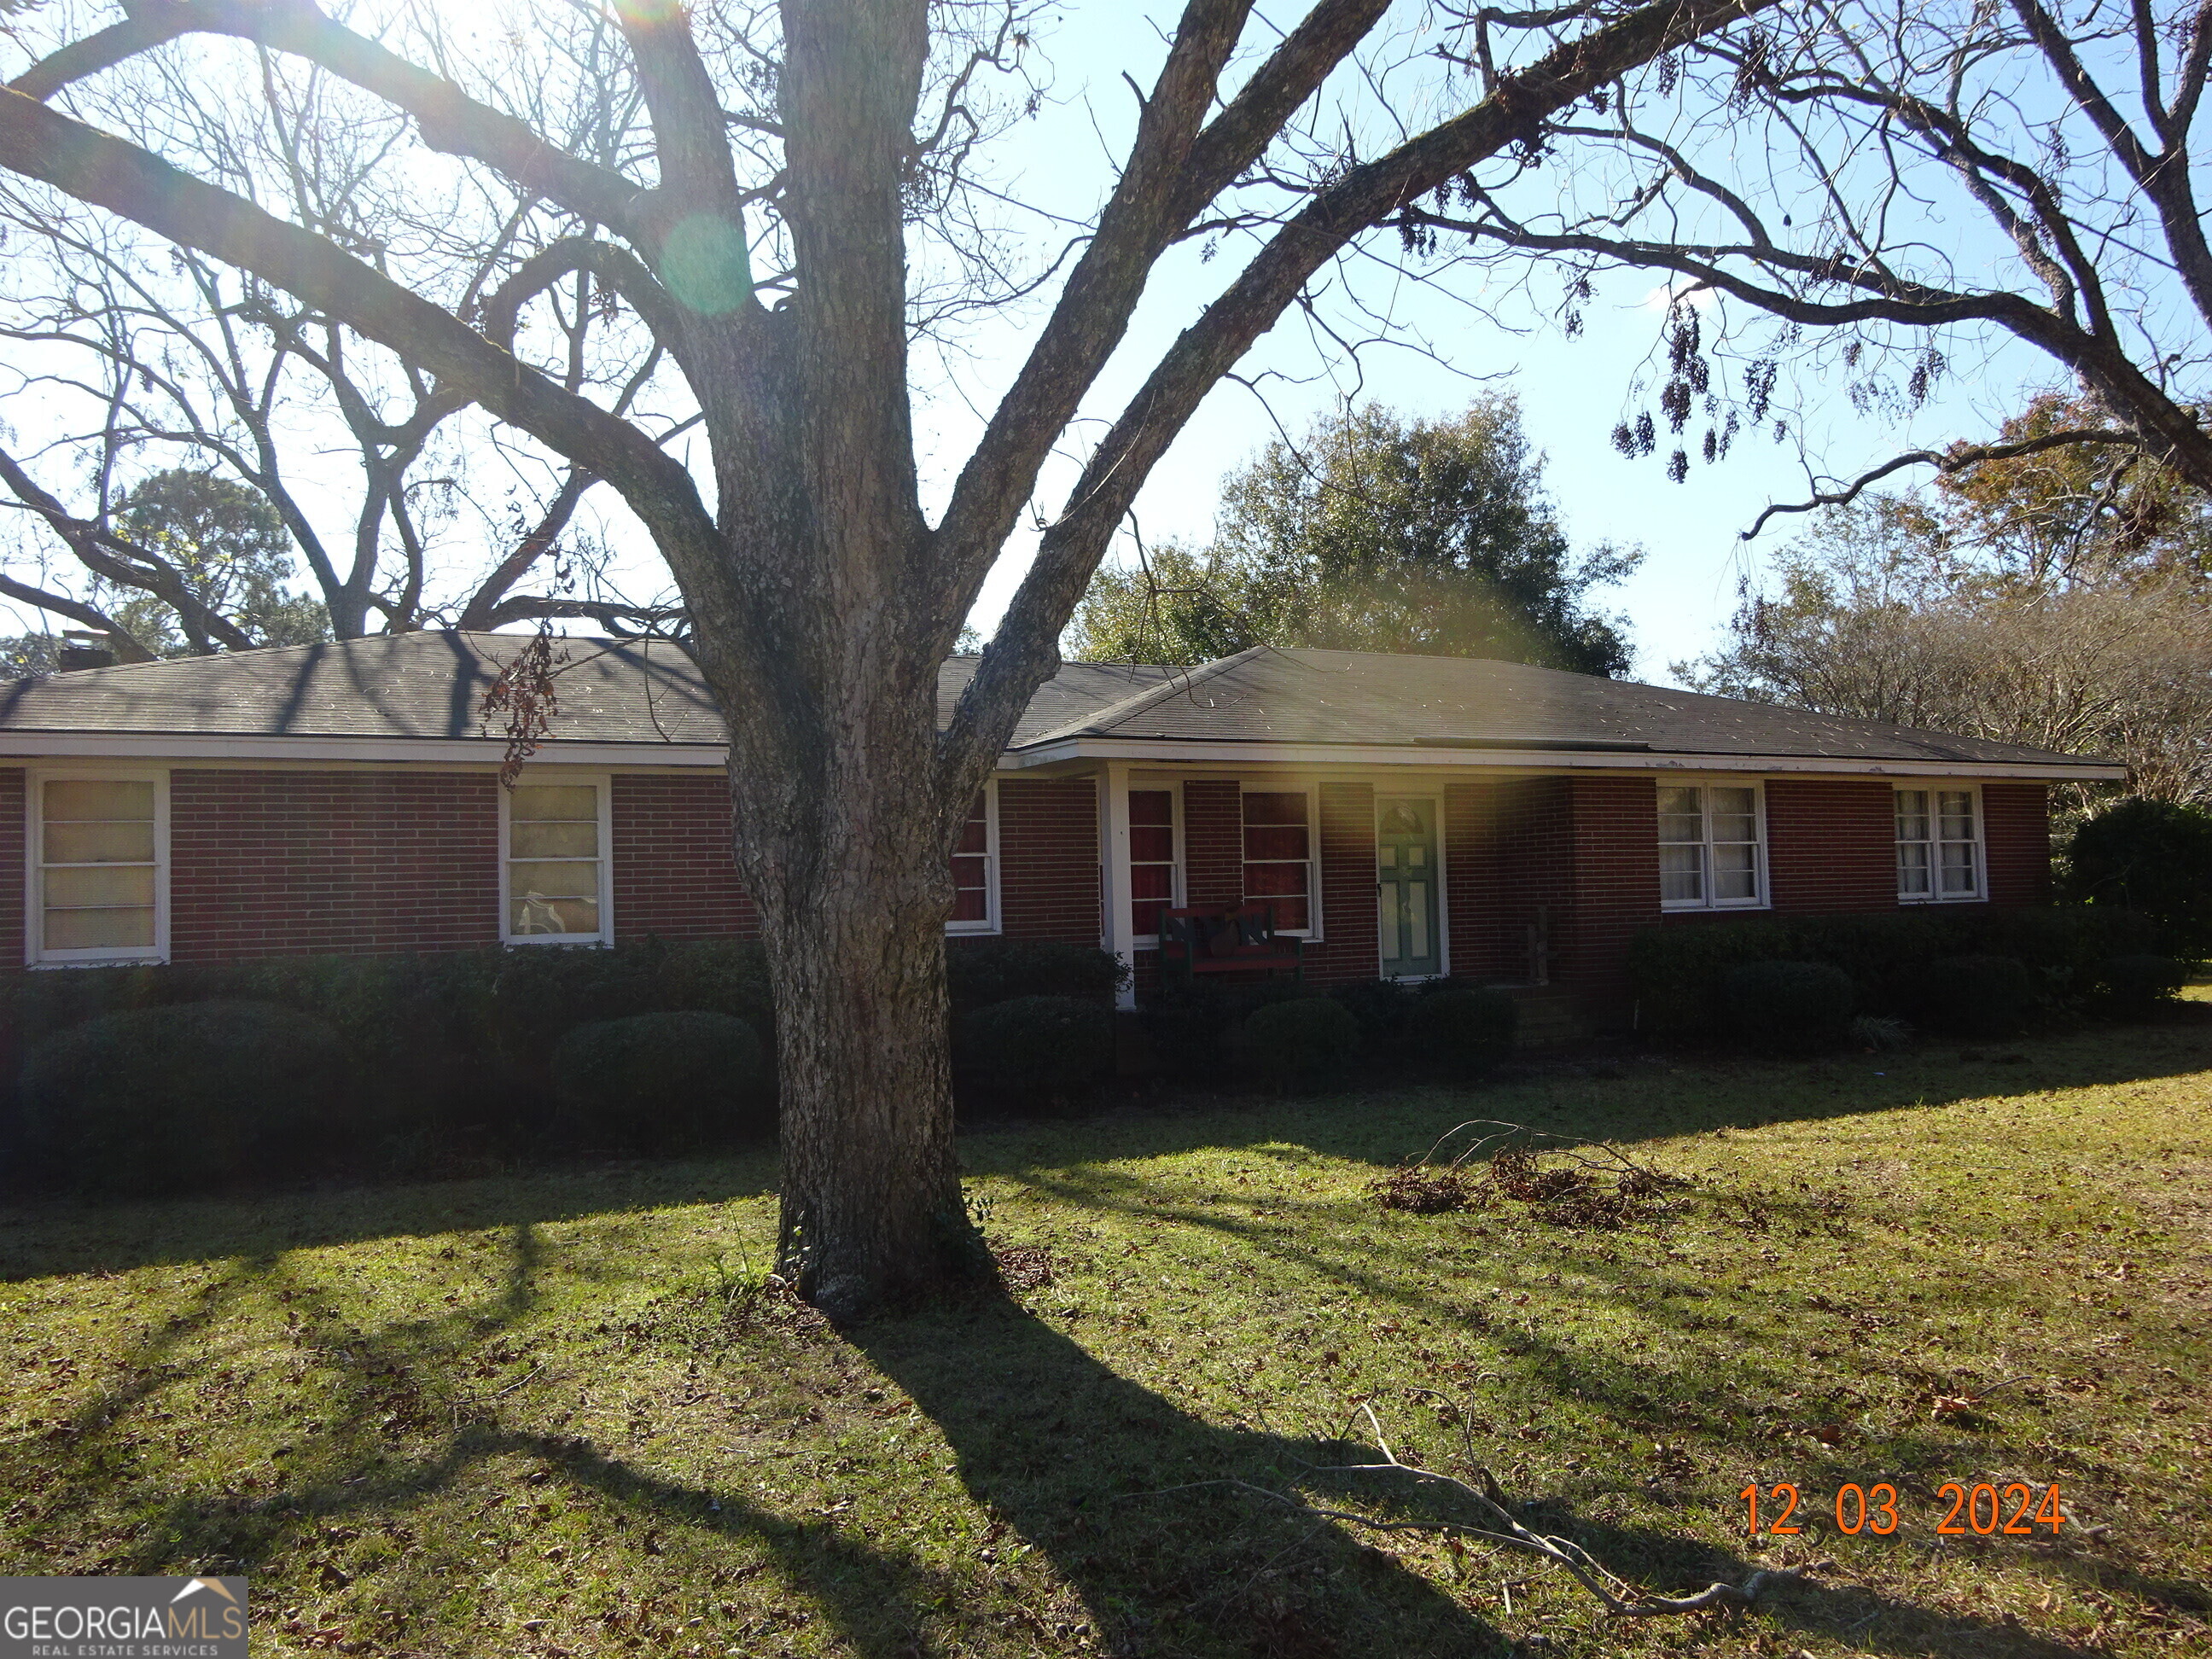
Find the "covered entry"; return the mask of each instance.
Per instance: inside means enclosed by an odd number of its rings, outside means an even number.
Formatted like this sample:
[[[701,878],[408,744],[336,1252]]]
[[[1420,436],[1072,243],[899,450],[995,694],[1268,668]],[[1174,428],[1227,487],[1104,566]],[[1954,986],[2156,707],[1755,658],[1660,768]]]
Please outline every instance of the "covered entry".
[[[1384,797],[1376,800],[1376,846],[1380,975],[1387,979],[1436,976],[1444,971],[1438,884],[1437,809],[1433,799]]]

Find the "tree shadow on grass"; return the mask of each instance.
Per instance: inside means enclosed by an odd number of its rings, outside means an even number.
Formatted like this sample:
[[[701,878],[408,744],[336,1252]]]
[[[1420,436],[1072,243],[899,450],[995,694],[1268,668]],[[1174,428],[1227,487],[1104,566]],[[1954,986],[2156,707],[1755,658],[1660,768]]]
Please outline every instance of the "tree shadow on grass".
[[[818,1620],[840,1650],[876,1659],[1000,1647],[1073,1652],[1085,1632],[1039,1606],[1036,1575],[1006,1582],[921,1559],[913,1523],[869,1529],[847,1516],[754,1498],[736,1467],[677,1479],[605,1430],[593,1437],[563,1433],[513,1406],[484,1364],[541,1309],[541,1280],[563,1267],[559,1250],[526,1224],[511,1231],[504,1269],[471,1302],[359,1328],[283,1255],[237,1259],[115,1361],[113,1376],[55,1437],[0,1448],[0,1477],[40,1511],[21,1520],[29,1534],[88,1540],[70,1567],[109,1571],[243,1571],[264,1583],[256,1618],[305,1621],[298,1638],[395,1653],[630,1649],[676,1652],[699,1637],[752,1654],[788,1631],[692,1627],[728,1582],[765,1571],[791,1620]],[[964,1307],[878,1320],[849,1334],[771,1329],[747,1361],[805,1367],[855,1354],[902,1390],[950,1443],[957,1480],[989,1522],[982,1549],[1038,1551],[1110,1653],[1322,1659],[1328,1655],[1501,1653],[1507,1638],[1441,1585],[1334,1524],[1226,1483],[1342,1497],[1316,1468],[1365,1459],[1343,1443],[1263,1423],[1208,1422],[1115,1370],[1044,1319],[993,1297]],[[188,1486],[161,1473],[167,1407],[219,1382],[258,1319],[283,1323],[299,1361],[330,1383],[301,1402],[295,1449],[271,1475]],[[1761,1613],[1808,1631],[1850,1630],[1877,1652],[1956,1650],[2070,1659],[2079,1650],[1852,1587],[1797,1586]],[[1562,1499],[1537,1513],[1639,1583],[1676,1591],[1747,1576],[1755,1565],[1684,1534],[1580,1516]],[[345,1585],[358,1566],[328,1540],[382,1525],[404,1556],[362,1588]],[[1357,1478],[1358,1498],[1431,1520],[1450,1512],[1431,1492],[1392,1493],[1377,1477]],[[588,1510],[584,1556],[551,1570],[537,1559],[562,1522]],[[532,1509],[489,1556],[469,1516],[508,1502]],[[135,1527],[118,1535],[102,1517],[117,1482],[131,1484]],[[812,1435],[817,1454],[846,1443],[850,1425]],[[453,1601],[477,1585],[483,1603],[457,1614]],[[1595,1611],[1578,1603],[1572,1625],[1595,1626]],[[508,1555],[538,1576],[513,1581]]]
[[[773,1151],[762,1150],[726,1158],[571,1164],[465,1179],[282,1189],[198,1199],[150,1201],[17,1198],[0,1203],[0,1284],[64,1274],[128,1271],[134,1267],[251,1257],[386,1238],[543,1224],[643,1208],[720,1203],[768,1195],[775,1190],[775,1166]]]
[[[1009,1301],[991,1298],[958,1315],[951,1331],[943,1315],[877,1320],[850,1334],[866,1358],[902,1389],[951,1443],[961,1482],[980,1506],[1048,1559],[1079,1595],[1116,1652],[1285,1656],[1492,1653],[1507,1646],[1505,1637],[1442,1589],[1337,1524],[1228,1482],[1290,1492],[1313,1470],[1360,1454],[1343,1443],[1206,1421],[1109,1368],[1064,1333]]]

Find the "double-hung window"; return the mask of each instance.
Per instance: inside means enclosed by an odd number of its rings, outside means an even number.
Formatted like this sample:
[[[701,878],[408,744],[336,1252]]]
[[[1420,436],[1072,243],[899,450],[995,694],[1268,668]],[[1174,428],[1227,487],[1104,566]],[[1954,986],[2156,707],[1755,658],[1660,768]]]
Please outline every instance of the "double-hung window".
[[[1659,864],[1662,908],[1672,909],[1760,908],[1765,903],[1759,791],[1755,784],[1662,784],[1658,790]]]
[[[1972,789],[1899,789],[1894,793],[1899,898],[1901,902],[1971,901],[1984,898],[1984,860],[1976,793]]]
[[[35,963],[52,964],[156,961],[164,958],[167,946],[167,804],[164,775],[137,774],[33,775],[31,793],[32,848],[28,957]]]
[[[1162,913],[1176,904],[1178,865],[1177,850],[1176,792],[1172,789],[1131,789],[1128,793],[1129,856],[1132,933],[1139,945],[1157,944]]]
[[[608,857],[610,792],[605,778],[567,778],[561,781],[522,782],[502,793],[503,842],[505,850],[503,938],[509,944],[599,944],[612,942]]]
[[[1317,893],[1314,800],[1311,791],[1247,788],[1242,793],[1243,893],[1245,902],[1270,902],[1276,927],[1285,933],[1316,937],[1316,915]]]
[[[955,902],[945,932],[956,934],[987,934],[998,933],[996,788],[993,783],[978,796],[956,842],[951,862]]]

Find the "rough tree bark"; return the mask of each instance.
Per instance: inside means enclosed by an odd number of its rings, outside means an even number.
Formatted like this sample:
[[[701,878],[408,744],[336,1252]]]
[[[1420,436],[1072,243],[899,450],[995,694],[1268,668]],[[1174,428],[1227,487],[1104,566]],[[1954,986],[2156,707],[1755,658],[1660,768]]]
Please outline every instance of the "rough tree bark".
[[[937,670],[1083,397],[1121,340],[1152,265],[1251,167],[1383,16],[1386,0],[1319,0],[1225,100],[1218,82],[1251,18],[1250,0],[1188,0],[1115,188],[1033,347],[933,528],[921,510],[908,402],[904,204],[928,44],[927,0],[787,0],[781,9],[780,200],[796,274],[793,295],[771,312],[757,300],[746,268],[745,212],[720,94],[680,9],[634,0],[619,9],[659,163],[652,186],[580,158],[299,0],[167,0],[129,6],[125,22],[63,48],[0,94],[0,165],[255,273],[398,355],[617,489],[653,537],[684,592],[699,663],[727,722],[738,870],[758,903],[775,975],[784,1105],[781,1267],[834,1316],[989,1267],[962,1208],[952,1151],[943,945],[953,841],[1032,693],[1060,665],[1055,640],[1148,471],[1210,389],[1350,241],[1638,64],[1769,6],[1774,0],[1662,0],[1530,13],[1539,53],[1468,107],[1371,161],[1322,172],[1224,295],[1184,332],[1091,458],[946,730],[936,727]],[[307,59],[412,115],[430,148],[464,157],[572,215],[579,229],[518,267],[474,325],[397,284],[336,245],[62,113],[50,101],[82,76],[184,34],[231,35]],[[586,264],[650,330],[696,397],[716,489],[710,511],[691,475],[635,427],[510,353],[516,313],[562,274]]]

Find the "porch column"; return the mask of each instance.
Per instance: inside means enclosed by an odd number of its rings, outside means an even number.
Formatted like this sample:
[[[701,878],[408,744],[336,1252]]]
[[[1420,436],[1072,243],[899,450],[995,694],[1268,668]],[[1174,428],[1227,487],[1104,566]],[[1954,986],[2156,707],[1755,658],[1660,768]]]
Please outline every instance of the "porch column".
[[[1116,956],[1132,972],[1129,980],[1118,994],[1118,1006],[1125,1009],[1136,1006],[1133,974],[1134,950],[1132,908],[1127,762],[1103,762],[1097,775],[1103,921],[1102,948]]]

